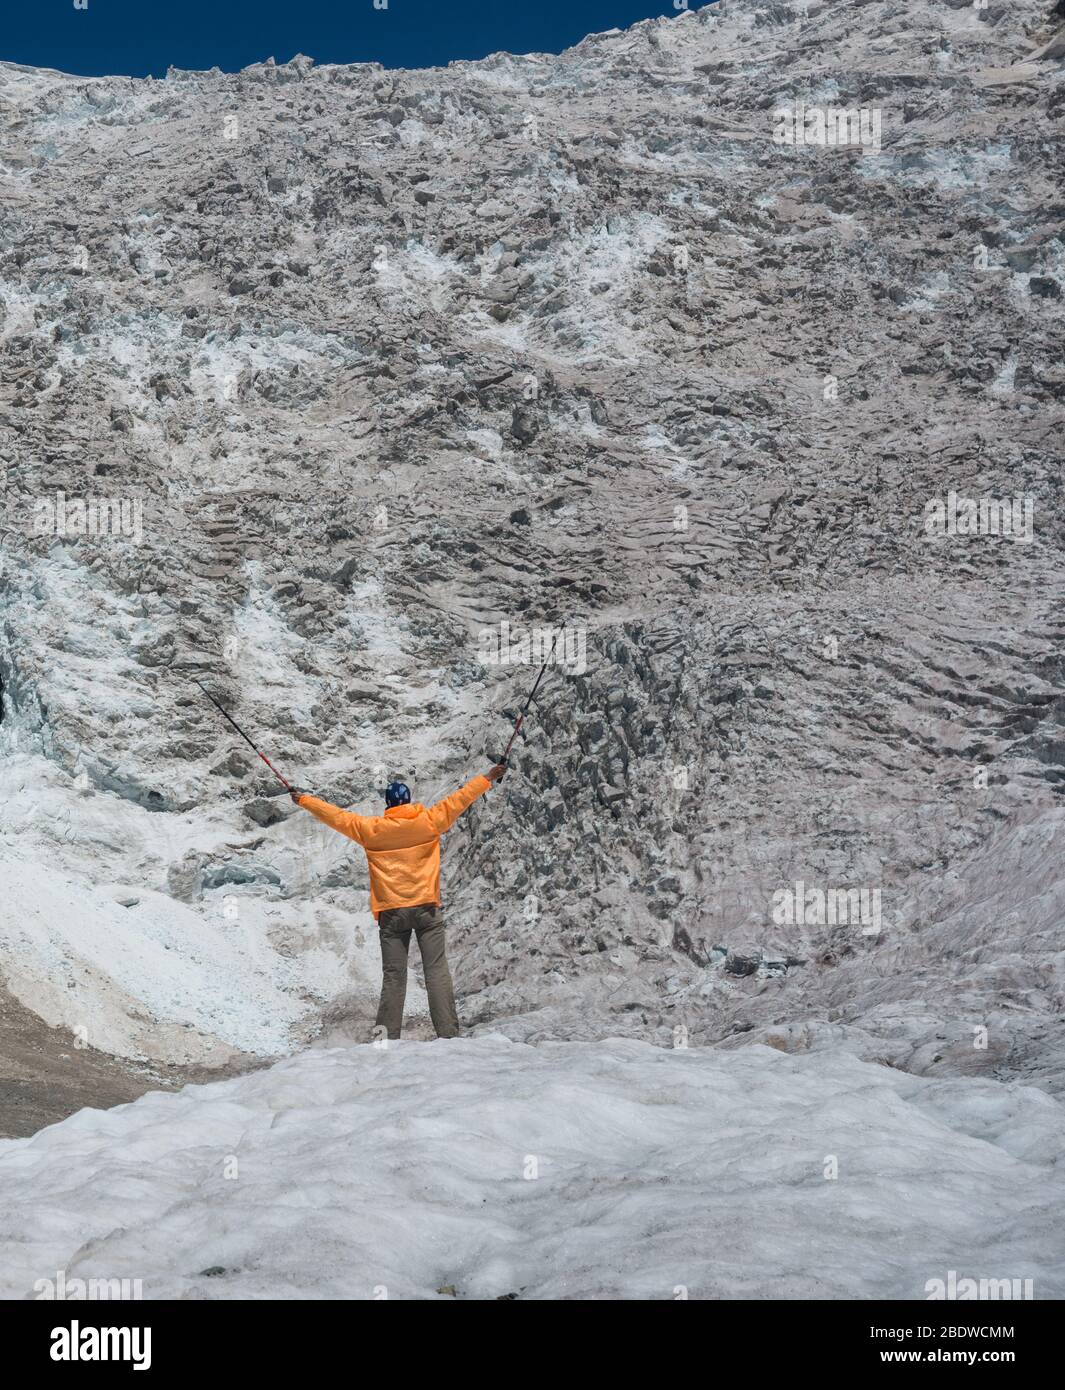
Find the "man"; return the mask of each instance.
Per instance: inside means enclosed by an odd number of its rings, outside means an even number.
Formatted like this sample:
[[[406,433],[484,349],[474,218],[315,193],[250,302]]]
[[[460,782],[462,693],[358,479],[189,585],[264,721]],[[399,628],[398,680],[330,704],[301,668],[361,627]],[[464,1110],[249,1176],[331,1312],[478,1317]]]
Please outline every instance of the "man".
[[[459,1033],[452,981],[445,953],[445,929],[440,907],[440,838],[469,806],[503,776],[505,769],[500,763],[429,808],[419,803],[412,804],[408,785],[395,781],[385,790],[385,815],[363,817],[332,805],[296,787],[289,796],[319,820],[363,846],[369,864],[371,909],[380,927],[383,982],[376,1022],[392,1040],[400,1038],[406,989],[409,944],[412,931],[416,932],[424,969],[431,1018],[438,1037],[456,1037]]]

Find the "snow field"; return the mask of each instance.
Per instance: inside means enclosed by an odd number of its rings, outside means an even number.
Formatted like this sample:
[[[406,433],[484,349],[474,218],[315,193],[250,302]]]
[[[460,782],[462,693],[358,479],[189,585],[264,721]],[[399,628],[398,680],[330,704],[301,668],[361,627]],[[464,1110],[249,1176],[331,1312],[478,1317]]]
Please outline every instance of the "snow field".
[[[465,1298],[840,1298],[926,1298],[926,1282],[949,1276],[1033,1280],[1036,1299],[1065,1296],[1060,1104],[1035,1089],[986,1081],[929,1081],[838,1054],[793,1056],[755,1045],[736,1053],[660,1049],[634,1041],[525,1045],[490,1037],[310,1051],[234,1080],[157,1094],[107,1112],[84,1111],[28,1140],[0,1142],[0,1293],[23,1299],[45,1278],[140,1278],[145,1298],[433,1298],[447,1284]]]

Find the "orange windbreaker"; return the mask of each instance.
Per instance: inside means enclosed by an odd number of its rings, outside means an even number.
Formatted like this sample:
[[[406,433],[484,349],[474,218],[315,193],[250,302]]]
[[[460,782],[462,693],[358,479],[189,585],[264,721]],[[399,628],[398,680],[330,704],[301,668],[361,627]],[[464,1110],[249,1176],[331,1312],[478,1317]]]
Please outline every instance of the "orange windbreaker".
[[[419,803],[390,807],[383,816],[362,817],[307,794],[300,797],[298,804],[326,824],[363,846],[369,864],[371,909],[375,918],[386,909],[440,903],[440,837],[479,796],[490,790],[491,782],[480,774],[465,785],[429,808]]]

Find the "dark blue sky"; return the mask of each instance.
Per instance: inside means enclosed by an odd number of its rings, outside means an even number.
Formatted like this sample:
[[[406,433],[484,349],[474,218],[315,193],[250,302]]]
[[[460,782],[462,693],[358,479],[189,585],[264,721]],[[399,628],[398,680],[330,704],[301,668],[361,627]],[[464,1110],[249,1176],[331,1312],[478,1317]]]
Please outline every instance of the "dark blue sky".
[[[77,10],[72,0],[16,0],[6,5],[0,32],[0,59],[86,75],[124,74],[165,76],[167,67],[234,70],[273,55],[281,63],[301,51],[319,62],[377,61],[393,67],[439,65],[458,58],[480,58],[492,52],[559,51],[590,33],[628,25],[640,19],[660,15],[677,16],[671,0],[473,0],[388,0],[388,9],[376,10],[371,0],[137,0],[84,0],[88,8]]]

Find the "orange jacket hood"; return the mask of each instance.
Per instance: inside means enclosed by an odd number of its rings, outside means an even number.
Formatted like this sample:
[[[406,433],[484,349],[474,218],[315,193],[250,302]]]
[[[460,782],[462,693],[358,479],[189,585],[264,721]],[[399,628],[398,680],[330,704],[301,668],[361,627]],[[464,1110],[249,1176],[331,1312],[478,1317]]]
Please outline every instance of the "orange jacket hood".
[[[382,910],[440,902],[440,838],[469,806],[492,786],[484,775],[478,775],[464,786],[427,809],[421,802],[391,807],[381,816],[362,817],[307,794],[300,797],[298,804],[324,823],[363,846],[369,864],[371,909],[376,918]]]

